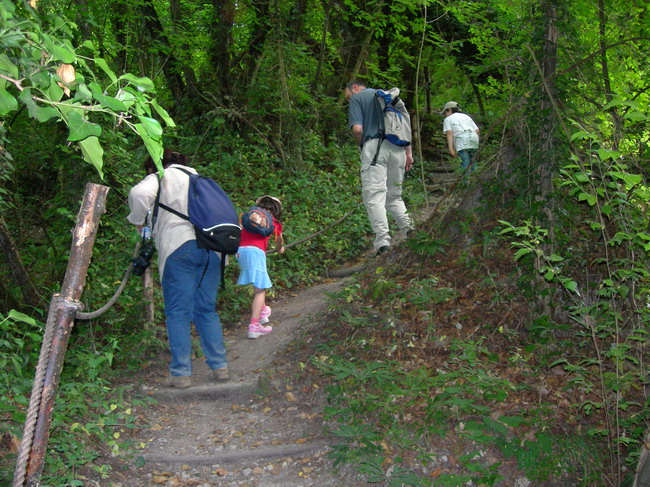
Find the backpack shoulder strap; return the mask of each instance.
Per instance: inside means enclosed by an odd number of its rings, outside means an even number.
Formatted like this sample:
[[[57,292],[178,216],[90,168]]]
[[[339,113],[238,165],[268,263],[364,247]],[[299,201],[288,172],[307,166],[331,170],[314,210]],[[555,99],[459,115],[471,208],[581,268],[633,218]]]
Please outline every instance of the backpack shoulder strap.
[[[161,186],[161,182],[159,178],[159,187],[155,205],[154,209],[153,218],[157,220],[157,214],[158,206],[163,209],[185,220],[189,221],[189,216],[185,215],[178,211],[164,204],[159,202],[160,196]],[[195,174],[181,167],[174,167],[172,168],[168,168],[165,170],[172,169],[176,169],[181,171],[191,177]]]

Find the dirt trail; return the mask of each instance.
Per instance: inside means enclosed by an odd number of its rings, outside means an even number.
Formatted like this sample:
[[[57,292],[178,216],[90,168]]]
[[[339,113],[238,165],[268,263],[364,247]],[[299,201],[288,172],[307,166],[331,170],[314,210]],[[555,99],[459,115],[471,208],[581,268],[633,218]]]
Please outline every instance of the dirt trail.
[[[311,330],[320,325],[319,318],[327,308],[327,295],[342,288],[344,280],[331,279],[325,282],[271,303],[273,310],[271,320],[274,330],[270,335],[253,340],[247,338],[245,327],[227,331],[225,336],[231,377],[229,382],[221,384],[210,381],[208,367],[200,360],[194,360],[193,387],[181,390],[160,387],[159,382],[167,374],[167,360],[159,360],[154,367],[133,378],[141,394],[155,397],[157,405],[136,408],[135,413],[139,424],[149,425],[133,434],[133,438],[141,448],[139,455],[125,463],[112,462],[113,470],[109,479],[98,480],[89,485],[120,487],[160,486],[283,487],[353,487],[370,485],[349,469],[335,470],[326,453],[335,440],[324,432],[322,413],[324,402],[323,390],[318,384],[296,383],[300,364],[292,358],[291,348],[310,341]]]
[[[161,387],[160,382],[167,373],[168,360],[159,360],[156,365],[133,378],[140,394],[155,397],[157,405],[137,409],[138,424],[149,425],[136,433],[134,438],[141,448],[138,456],[120,464],[103,457],[100,462],[112,463],[113,469],[109,478],[90,485],[117,487],[171,486],[228,487],[366,487],[372,485],[350,467],[334,469],[333,460],[326,455],[337,440],[327,434],[322,412],[325,405],[324,389],[318,384],[305,383],[300,371],[300,362],[291,351],[310,343],[315,330],[325,324],[323,319],[329,300],[327,294],[342,290],[348,275],[361,271],[375,254],[371,251],[356,264],[330,272],[331,278],[319,284],[269,303],[273,310],[270,323],[275,329],[270,335],[253,340],[247,338],[246,326],[224,331],[231,380],[223,384],[210,382],[208,367],[200,360],[193,360],[193,387],[182,390]],[[430,215],[429,209],[416,216],[416,221],[425,221]],[[401,245],[403,238],[395,236],[393,246]]]

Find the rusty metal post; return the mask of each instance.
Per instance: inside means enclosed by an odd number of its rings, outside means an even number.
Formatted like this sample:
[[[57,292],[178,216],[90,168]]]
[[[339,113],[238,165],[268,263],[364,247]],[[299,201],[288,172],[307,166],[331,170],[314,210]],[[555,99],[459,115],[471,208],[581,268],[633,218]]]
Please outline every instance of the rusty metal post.
[[[80,306],[79,302],[83,289],[91,257],[100,218],[105,209],[106,198],[109,188],[99,185],[88,183],[86,189],[74,231],[69,261],[61,292],[54,297],[58,304],[49,309],[55,316],[48,316],[48,321],[53,321],[54,327],[51,344],[43,342],[42,347],[49,347],[42,385],[42,394],[34,394],[41,385],[35,382],[31,400],[41,401],[37,404],[32,404],[30,399],[30,409],[37,412],[35,425],[29,425],[29,413],[23,436],[23,443],[29,438],[34,438],[29,444],[21,444],[19,459],[25,456],[28,460],[26,472],[20,470],[17,462],[13,487],[38,486],[42,474],[49,436],[52,411],[69,338],[76,313]],[[28,451],[29,455],[23,455],[23,450]],[[25,476],[28,483],[23,483]]]

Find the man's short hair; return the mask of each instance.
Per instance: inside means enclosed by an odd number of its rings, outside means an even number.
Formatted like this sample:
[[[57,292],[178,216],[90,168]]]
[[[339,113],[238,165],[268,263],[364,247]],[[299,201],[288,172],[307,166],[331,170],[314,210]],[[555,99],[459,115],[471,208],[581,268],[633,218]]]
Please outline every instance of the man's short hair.
[[[351,91],[354,86],[359,86],[366,87],[366,83],[362,81],[356,80],[350,82],[346,85],[346,89],[350,90]]]

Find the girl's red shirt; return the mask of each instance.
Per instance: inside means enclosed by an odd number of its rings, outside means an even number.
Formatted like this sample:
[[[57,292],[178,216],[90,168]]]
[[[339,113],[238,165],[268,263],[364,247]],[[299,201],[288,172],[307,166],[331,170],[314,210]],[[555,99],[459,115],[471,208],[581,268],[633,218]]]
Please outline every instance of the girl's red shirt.
[[[249,232],[242,228],[241,235],[240,246],[253,246],[259,248],[265,252],[266,252],[270,238],[273,237],[277,240],[282,234],[282,224],[273,217],[274,230],[273,234],[267,237],[262,236],[262,235]]]

